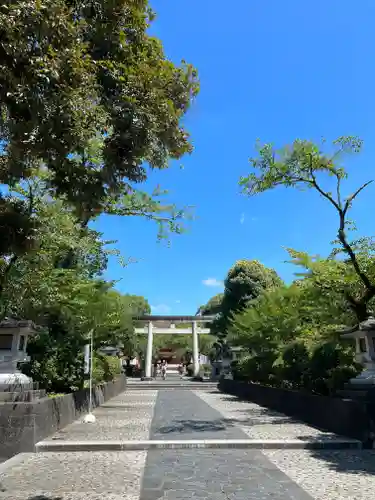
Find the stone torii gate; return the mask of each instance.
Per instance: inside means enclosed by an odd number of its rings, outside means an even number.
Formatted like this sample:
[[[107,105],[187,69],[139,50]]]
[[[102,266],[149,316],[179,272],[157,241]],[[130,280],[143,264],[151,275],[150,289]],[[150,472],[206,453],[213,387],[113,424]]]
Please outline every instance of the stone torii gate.
[[[193,364],[194,376],[199,375],[200,366],[199,365],[199,349],[198,334],[211,334],[210,328],[200,328],[198,323],[210,323],[216,318],[213,316],[181,316],[147,315],[132,318],[138,323],[145,323],[144,327],[135,327],[135,333],[140,334],[147,334],[148,336],[146,355],[145,380],[152,378],[152,366],[153,336],[154,334],[177,335],[192,335],[193,343]],[[191,323],[191,328],[176,328],[176,323]],[[158,327],[157,322],[163,322],[163,327]]]

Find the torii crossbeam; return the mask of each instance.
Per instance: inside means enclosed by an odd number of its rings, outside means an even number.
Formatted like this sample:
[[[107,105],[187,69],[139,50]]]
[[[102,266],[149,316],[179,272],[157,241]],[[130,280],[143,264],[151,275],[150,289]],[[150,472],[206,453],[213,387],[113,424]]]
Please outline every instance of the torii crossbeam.
[[[213,316],[208,316],[158,315],[145,315],[132,318],[137,323],[145,323],[145,327],[136,327],[135,332],[139,334],[148,334],[146,357],[145,375],[144,380],[150,380],[152,373],[153,334],[167,334],[171,335],[191,334],[193,341],[193,364],[194,376],[198,376],[200,371],[199,360],[199,351],[198,334],[210,334],[210,328],[198,328],[199,323],[210,323],[216,318]],[[174,326],[179,323],[191,323],[191,328],[187,328],[179,329]]]

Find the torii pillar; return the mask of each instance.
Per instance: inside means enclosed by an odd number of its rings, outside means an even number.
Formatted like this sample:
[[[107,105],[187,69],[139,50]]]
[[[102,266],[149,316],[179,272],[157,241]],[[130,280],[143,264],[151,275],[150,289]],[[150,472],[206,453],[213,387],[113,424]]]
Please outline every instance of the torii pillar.
[[[193,351],[193,373],[194,377],[199,376],[200,369],[199,356],[199,346],[198,339],[197,322],[193,320],[192,325],[192,329]]]
[[[152,363],[153,341],[153,325],[151,321],[149,321],[148,326],[148,336],[147,345],[146,358],[145,371],[145,375],[144,379],[148,380],[152,379]]]

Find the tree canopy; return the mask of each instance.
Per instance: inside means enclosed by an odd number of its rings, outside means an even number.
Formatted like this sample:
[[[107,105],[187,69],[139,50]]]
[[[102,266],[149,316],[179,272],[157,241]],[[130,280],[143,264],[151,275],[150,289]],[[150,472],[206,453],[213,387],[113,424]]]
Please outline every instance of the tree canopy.
[[[93,329],[95,349],[108,345],[120,346],[125,354],[133,355],[139,342],[134,332],[132,316],[151,312],[145,297],[119,293],[115,288],[116,283],[104,279],[109,259],[115,257],[125,266],[124,258],[115,247],[117,241],[107,241],[91,224],[98,216],[142,217],[155,221],[159,228],[158,239],[184,230],[183,223],[191,216],[189,207],[178,208],[168,200],[167,192],[159,186],[146,190],[143,186],[152,170],[168,168],[170,162],[192,151],[192,144],[183,123],[183,119],[199,89],[196,69],[184,61],[176,65],[165,56],[162,42],[150,34],[149,28],[155,16],[147,0],[83,1],[58,0],[28,1],[9,0],[0,7],[0,318],[9,317],[34,320],[41,331],[29,345],[32,361],[24,370],[47,387],[64,390],[81,387],[83,382],[82,347]]]
[[[211,298],[205,305],[200,306],[197,312],[197,315],[207,316],[211,315],[215,315],[220,313],[223,299],[224,295],[224,293],[219,293]]]
[[[62,197],[75,211],[76,216],[83,224],[103,212],[156,217],[161,223],[164,219],[175,229],[180,229],[177,221],[182,215],[173,206],[163,205],[151,194],[139,193],[134,186],[147,180],[147,168],[162,169],[167,167],[169,159],[176,159],[193,150],[188,135],[181,122],[199,88],[196,69],[184,62],[177,66],[166,58],[160,40],[149,35],[149,28],[155,16],[146,1],[122,0],[92,2],[53,0],[23,2],[14,0],[4,3],[0,8],[0,137],[2,147],[0,157],[0,183],[12,187],[14,183],[27,180],[34,175],[34,169],[42,166],[48,173],[46,187],[50,196]],[[2,238],[0,252],[8,255],[28,249],[34,225],[24,202],[2,194],[0,198],[0,230],[8,235]]]
[[[272,289],[281,285],[282,281],[274,270],[266,267],[258,261],[254,260],[243,260],[236,261],[229,271],[224,282],[224,291],[220,305],[217,306],[218,316],[212,325],[212,331],[221,336],[225,336],[232,318],[234,314],[246,307],[249,302],[257,298],[263,290]]]
[[[330,151],[325,151],[311,141],[297,140],[290,146],[277,151],[272,144],[259,145],[258,150],[258,156],[251,159],[252,173],[240,179],[240,184],[247,195],[252,196],[280,186],[296,188],[300,187],[314,190],[331,205],[337,214],[338,224],[336,243],[339,247],[334,249],[333,256],[343,254],[359,279],[360,287],[353,293],[353,273],[344,273],[343,278],[346,282],[345,289],[345,297],[348,304],[354,311],[359,321],[366,319],[369,313],[368,304],[375,296],[375,282],[373,278],[373,263],[374,247],[372,239],[351,241],[348,236],[348,230],[352,225],[352,221],[347,218],[353,203],[360,193],[374,181],[370,180],[360,186],[350,195],[345,198],[342,192],[342,186],[348,175],[341,162],[343,156],[352,153],[359,153],[362,146],[362,141],[356,137],[340,137],[334,142]],[[332,192],[324,188],[322,178],[324,174],[334,180],[335,188]],[[365,245],[367,252],[362,252]]]

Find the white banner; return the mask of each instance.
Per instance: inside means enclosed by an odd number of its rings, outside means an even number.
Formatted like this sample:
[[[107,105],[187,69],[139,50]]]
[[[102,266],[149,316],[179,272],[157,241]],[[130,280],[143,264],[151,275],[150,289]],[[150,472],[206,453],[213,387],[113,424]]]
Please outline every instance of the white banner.
[[[85,374],[89,374],[90,372],[90,344],[86,344],[84,347],[84,372]]]

